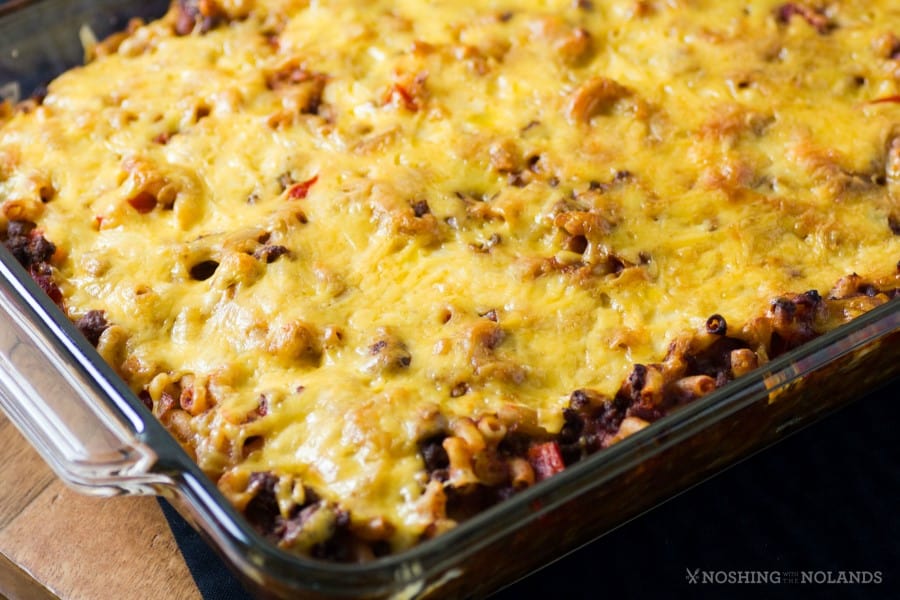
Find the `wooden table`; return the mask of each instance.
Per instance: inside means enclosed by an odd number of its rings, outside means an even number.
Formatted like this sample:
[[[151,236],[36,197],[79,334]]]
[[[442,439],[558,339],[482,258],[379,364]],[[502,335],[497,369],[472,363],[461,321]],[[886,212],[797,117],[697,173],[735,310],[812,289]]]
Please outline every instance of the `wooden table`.
[[[182,600],[199,600],[200,596],[155,499],[147,497],[90,498],[67,489],[0,411],[0,571],[0,596],[15,600],[77,599],[94,600],[107,598],[120,600],[168,598]]]

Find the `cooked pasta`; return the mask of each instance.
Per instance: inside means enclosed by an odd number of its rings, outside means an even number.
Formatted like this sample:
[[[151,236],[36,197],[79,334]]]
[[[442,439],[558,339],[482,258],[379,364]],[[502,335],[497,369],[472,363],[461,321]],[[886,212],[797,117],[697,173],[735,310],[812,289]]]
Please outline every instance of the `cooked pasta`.
[[[127,30],[89,48],[90,63],[59,76],[40,97],[0,110],[0,231],[7,247],[251,523],[285,549],[337,560],[366,560],[413,545],[649,426],[652,422],[897,295],[900,246],[900,10],[889,0],[855,3],[593,0],[432,2],[428,1],[176,0],[166,16],[152,23],[131,22]]]

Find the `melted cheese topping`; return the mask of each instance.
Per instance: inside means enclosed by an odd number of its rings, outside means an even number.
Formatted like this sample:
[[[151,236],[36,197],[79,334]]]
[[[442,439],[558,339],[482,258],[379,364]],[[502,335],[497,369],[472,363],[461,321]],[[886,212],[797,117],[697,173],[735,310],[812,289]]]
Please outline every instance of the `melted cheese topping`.
[[[170,20],[140,27],[112,52],[55,80],[41,107],[13,116],[0,130],[0,194],[6,218],[32,218],[60,249],[54,258],[70,315],[101,309],[114,326],[101,350],[137,391],[148,390],[157,403],[167,385],[192,380],[196,415],[179,430],[213,478],[232,466],[293,476],[362,520],[383,516],[396,525],[395,548],[412,544],[430,522],[416,506],[424,485],[416,441],[433,415],[477,415],[515,405],[555,432],[571,391],[587,386],[613,395],[634,363],[658,361],[674,337],[701,327],[712,312],[740,324],[763,311],[771,299],[788,291],[827,290],[843,274],[890,274],[900,256],[900,239],[888,226],[900,198],[900,167],[887,151],[900,126],[900,43],[900,10],[891,0],[831,3],[827,12],[765,0],[736,3],[705,1],[346,1],[222,2],[241,17],[201,35],[174,36]]]

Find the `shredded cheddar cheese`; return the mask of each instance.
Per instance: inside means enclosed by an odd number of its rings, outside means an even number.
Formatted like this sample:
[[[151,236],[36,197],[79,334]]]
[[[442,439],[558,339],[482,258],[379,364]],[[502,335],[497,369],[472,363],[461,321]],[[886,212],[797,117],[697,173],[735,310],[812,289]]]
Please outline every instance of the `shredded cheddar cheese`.
[[[252,473],[272,473],[282,516],[310,492],[347,512],[355,530],[400,550],[417,542],[436,521],[418,442],[443,418],[474,454],[480,441],[453,418],[514,413],[522,427],[557,433],[573,390],[585,388],[613,397],[635,365],[661,361],[675,339],[700,329],[715,312],[737,327],[759,315],[777,296],[817,289],[823,294],[845,274],[876,278],[896,273],[900,245],[900,7],[890,1],[820,3],[677,1],[348,1],[248,0],[210,3],[177,2],[168,16],[94,48],[95,60],[54,80],[44,101],[10,115],[0,129],[0,198],[4,222],[33,221],[56,247],[51,263],[71,317],[101,310],[110,325],[98,339],[101,352],[195,455],[198,462],[241,509],[252,499]],[[338,519],[319,510],[290,546],[307,552]],[[620,436],[647,424],[630,416]]]

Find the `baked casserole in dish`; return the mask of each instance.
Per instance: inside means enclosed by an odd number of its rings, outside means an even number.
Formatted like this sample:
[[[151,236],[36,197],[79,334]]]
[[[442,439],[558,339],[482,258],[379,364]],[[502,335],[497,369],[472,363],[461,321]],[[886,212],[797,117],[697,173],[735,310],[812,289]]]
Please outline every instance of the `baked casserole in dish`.
[[[848,388],[821,402],[807,378],[831,382],[864,369],[863,389],[895,375],[900,251],[900,9],[891,3],[562,1],[556,2],[300,2],[293,0],[178,0],[159,20],[136,20],[99,43],[90,28],[81,29],[88,59],[27,98],[12,98],[0,108],[0,232],[11,256],[3,269],[24,323],[57,309],[55,338],[68,336],[72,364],[96,366],[135,420],[152,412],[256,533],[282,552],[340,562],[385,564],[493,514],[559,506],[564,490],[609,455],[625,462],[605,475],[632,491],[607,498],[582,520],[586,533],[634,513],[619,502],[638,495],[650,502],[770,440],[795,418],[818,414],[853,394]],[[675,449],[702,464],[680,475],[666,444],[696,435],[699,422],[720,426]],[[629,476],[624,453],[656,445],[654,458]],[[437,593],[457,576],[435,566],[425,578]],[[552,519],[539,526],[569,532],[562,547],[575,545],[578,520],[554,526]],[[669,482],[650,492],[636,479],[643,469]],[[719,398],[734,404],[713,418],[704,412]]]

